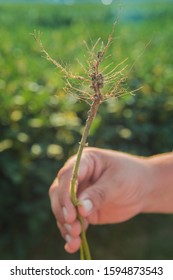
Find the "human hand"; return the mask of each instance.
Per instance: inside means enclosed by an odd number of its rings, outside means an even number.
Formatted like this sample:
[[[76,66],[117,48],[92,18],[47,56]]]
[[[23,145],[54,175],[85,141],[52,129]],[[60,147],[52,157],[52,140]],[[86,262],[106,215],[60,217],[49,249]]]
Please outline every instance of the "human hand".
[[[132,156],[127,154],[114,151],[92,148],[86,148],[83,153],[79,171],[78,179],[77,194],[80,204],[78,207],[78,211],[83,218],[86,230],[89,224],[101,224],[122,222],[129,219],[141,212],[145,207],[146,198],[149,192],[150,178],[151,171],[145,158]],[[73,168],[76,156],[73,156],[68,160],[64,166],[59,172],[51,187],[49,192],[51,201],[51,206],[59,228],[63,237],[65,238],[66,242],[65,248],[67,252],[72,253],[78,250],[80,245],[80,237],[81,227],[79,222],[77,219],[77,212],[70,199],[70,182]]]

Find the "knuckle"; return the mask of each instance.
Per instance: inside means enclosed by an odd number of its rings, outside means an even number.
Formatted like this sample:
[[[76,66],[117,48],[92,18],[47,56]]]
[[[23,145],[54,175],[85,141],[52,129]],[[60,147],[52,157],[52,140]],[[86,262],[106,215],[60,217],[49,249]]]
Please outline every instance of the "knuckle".
[[[68,166],[64,165],[64,167],[60,169],[57,175],[58,180],[59,180],[63,177],[67,177],[66,176],[68,173],[68,168],[69,170]]]
[[[60,179],[68,177],[71,175],[73,167],[75,163],[75,158],[74,156],[68,159],[68,160],[64,165],[59,171],[57,175],[58,180],[62,180]]]

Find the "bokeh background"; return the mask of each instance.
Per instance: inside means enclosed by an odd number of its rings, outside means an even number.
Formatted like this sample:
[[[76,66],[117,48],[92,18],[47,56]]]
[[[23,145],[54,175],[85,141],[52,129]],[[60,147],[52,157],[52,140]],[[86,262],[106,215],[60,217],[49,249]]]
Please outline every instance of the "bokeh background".
[[[35,29],[42,33],[41,37],[45,47],[54,58],[70,66],[74,72],[80,72],[77,58],[84,62],[86,58],[87,51],[83,43],[84,39],[90,46],[99,36],[105,42],[112,28],[113,22],[119,18],[115,33],[115,37],[110,48],[111,59],[116,64],[128,57],[127,84],[129,91],[142,87],[134,96],[127,96],[117,100],[108,102],[102,105],[91,130],[88,145],[103,148],[115,149],[133,154],[145,156],[172,151],[173,145],[173,1],[135,1],[131,0],[117,1],[104,0],[100,1],[28,1],[6,1],[0,1],[0,147],[0,259],[79,259],[78,253],[69,256],[64,250],[64,243],[56,227],[55,221],[51,212],[48,191],[49,187],[57,172],[61,168],[68,157],[76,151],[87,113],[88,106],[82,102],[78,102],[72,97],[66,95],[63,89],[64,83],[61,74],[52,64],[42,57],[38,46],[31,35]],[[173,259],[173,215],[145,214],[136,217],[124,223],[104,226],[89,226],[88,237],[94,259]]]

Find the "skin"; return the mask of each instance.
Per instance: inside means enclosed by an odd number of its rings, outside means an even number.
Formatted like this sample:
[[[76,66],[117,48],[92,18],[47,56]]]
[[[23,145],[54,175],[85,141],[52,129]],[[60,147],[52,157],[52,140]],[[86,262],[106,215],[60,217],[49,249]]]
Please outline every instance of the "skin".
[[[117,223],[125,221],[140,213],[173,213],[173,154],[169,153],[146,158],[142,157],[134,156],[116,151],[92,148],[86,148],[83,153],[79,171],[78,179],[77,194],[80,204],[78,208],[79,213],[84,218],[85,230],[91,224],[102,224]],[[65,250],[70,253],[76,252],[79,248],[81,242],[80,237],[81,228],[77,216],[76,210],[70,200],[70,182],[73,168],[76,156],[74,156],[69,159],[58,173],[50,188],[49,193],[51,202],[51,206],[59,229],[63,237],[66,241]]]

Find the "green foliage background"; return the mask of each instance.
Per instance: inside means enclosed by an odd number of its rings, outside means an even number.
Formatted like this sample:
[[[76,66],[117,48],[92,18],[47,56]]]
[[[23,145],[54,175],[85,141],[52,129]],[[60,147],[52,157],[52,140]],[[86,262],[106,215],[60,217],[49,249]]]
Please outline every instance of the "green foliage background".
[[[76,58],[84,62],[86,51],[83,43],[84,39],[91,45],[99,36],[105,41],[110,33],[114,20],[120,15],[113,43],[110,48],[111,58],[115,64],[128,57],[128,88],[132,90],[142,86],[141,90],[134,96],[130,96],[103,104],[92,127],[89,142],[90,146],[114,149],[145,156],[172,151],[173,125],[173,19],[173,4],[158,4],[157,6],[141,4],[124,6],[121,11],[116,5],[105,6],[101,5],[75,5],[71,6],[49,5],[0,5],[0,35],[1,39],[0,50],[0,222],[0,259],[77,259],[79,254],[69,255],[63,251],[64,242],[58,231],[51,211],[48,195],[48,189],[57,172],[70,155],[76,151],[88,108],[83,102],[76,102],[74,98],[65,94],[63,90],[64,83],[59,72],[49,62],[42,58],[38,47],[30,34],[34,29],[42,31],[42,39],[45,47],[54,58],[70,65],[74,72],[80,71]],[[88,234],[89,242],[92,249],[92,254],[95,259],[173,259],[173,219],[172,215],[152,215],[140,215],[127,222],[115,225],[90,227]]]

